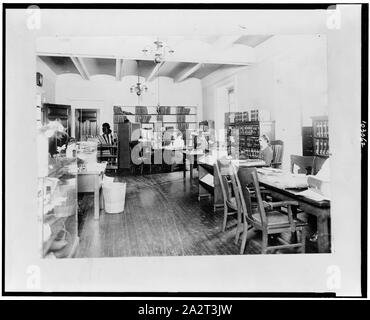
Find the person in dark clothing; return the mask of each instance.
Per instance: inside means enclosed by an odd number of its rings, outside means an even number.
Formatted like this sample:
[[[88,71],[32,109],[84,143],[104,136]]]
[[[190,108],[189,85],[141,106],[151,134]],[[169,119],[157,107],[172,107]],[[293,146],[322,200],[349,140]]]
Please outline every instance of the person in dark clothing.
[[[103,123],[102,128],[103,133],[101,137],[102,137],[102,143],[104,140],[104,144],[106,144],[110,145],[114,144],[113,136],[112,135],[112,131],[111,131],[109,123]]]
[[[270,141],[267,135],[265,134],[264,134],[260,137],[259,141],[260,145],[260,149],[259,158],[265,161],[266,165],[270,166],[273,159],[273,151],[269,143]]]

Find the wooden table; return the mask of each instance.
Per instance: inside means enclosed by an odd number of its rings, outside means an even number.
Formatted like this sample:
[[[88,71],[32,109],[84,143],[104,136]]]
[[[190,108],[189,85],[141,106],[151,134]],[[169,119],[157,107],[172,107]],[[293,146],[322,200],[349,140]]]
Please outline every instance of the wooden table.
[[[317,220],[318,242],[318,253],[330,253],[330,236],[329,232],[330,210],[330,201],[328,200],[317,201],[312,199],[298,194],[303,190],[301,189],[285,189],[279,186],[272,182],[268,181],[268,178],[264,177],[259,174],[259,179],[260,185],[268,189],[272,197],[278,199],[282,201],[289,200],[297,201],[299,204],[299,208],[308,214],[316,216]]]
[[[106,167],[106,163],[97,163],[97,167],[96,165],[95,168],[89,167],[85,170],[79,171],[77,177],[78,193],[94,193],[94,219],[99,219],[100,214],[100,210],[104,208],[104,205],[102,191],[102,184],[105,171]]]
[[[186,160],[188,159],[190,163],[190,181],[194,180],[193,179],[193,175],[194,163],[197,162],[197,158],[200,156],[202,156],[205,154],[203,150],[199,150],[195,149],[196,150],[183,150],[183,162],[184,166],[183,171],[183,176],[185,179],[186,175]]]

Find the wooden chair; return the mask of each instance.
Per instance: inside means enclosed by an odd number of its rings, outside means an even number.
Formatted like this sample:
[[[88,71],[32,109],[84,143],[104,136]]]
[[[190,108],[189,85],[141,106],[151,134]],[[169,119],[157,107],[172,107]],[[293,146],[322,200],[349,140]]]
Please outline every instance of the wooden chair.
[[[293,174],[294,170],[294,165],[298,166],[299,168],[298,173],[303,173],[307,175],[316,175],[319,171],[324,163],[327,159],[327,158],[316,156],[309,156],[291,155],[291,171]]]
[[[292,155],[290,156],[291,160],[291,171],[293,174],[294,170],[294,165],[298,166],[298,173],[302,173],[308,175],[314,174],[313,173],[314,165],[314,161],[315,157],[313,156],[306,156]]]
[[[239,168],[238,172],[234,167],[236,186],[240,201],[241,209],[243,217],[243,229],[242,242],[240,250],[240,254],[244,253],[249,225],[257,230],[262,230],[262,254],[266,254],[268,250],[274,250],[286,248],[293,248],[297,247],[301,249],[304,254],[305,250],[305,231],[306,223],[294,217],[291,208],[292,205],[297,205],[299,204],[295,201],[266,202],[262,200],[256,168]],[[280,234],[287,231],[292,233],[292,238],[297,239],[297,231],[300,231],[300,242],[290,243],[280,237],[276,238],[282,244],[269,246],[268,241],[269,234]],[[254,187],[256,198],[256,202],[252,202],[252,199],[249,187]],[[282,206],[286,207],[288,214],[284,213],[279,210]]]
[[[328,158],[317,156],[315,156],[314,159],[313,166],[313,170],[312,174],[315,175],[319,172],[324,163],[327,159]]]
[[[222,160],[218,159],[215,164],[216,169],[217,173],[220,183],[223,197],[224,209],[224,217],[222,227],[222,231],[225,231],[227,222],[227,218],[231,215],[234,215],[238,213],[238,206],[236,200],[236,198],[232,196],[232,192],[230,183],[227,178],[231,172],[231,162],[228,160]]]
[[[272,148],[273,152],[273,158],[271,163],[271,167],[276,168],[281,168],[283,155],[284,147],[284,142],[281,140],[274,140],[276,141],[271,141],[270,144]]]

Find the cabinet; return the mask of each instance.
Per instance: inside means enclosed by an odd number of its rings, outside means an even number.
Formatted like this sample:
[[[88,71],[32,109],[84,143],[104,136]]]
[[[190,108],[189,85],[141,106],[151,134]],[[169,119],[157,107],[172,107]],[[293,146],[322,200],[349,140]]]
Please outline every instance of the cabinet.
[[[326,116],[318,116],[316,117],[312,117],[313,125],[312,124],[313,132],[313,146],[314,154],[315,156],[328,157],[329,155],[329,134],[328,117]]]
[[[60,119],[60,121],[63,126],[68,134],[68,136],[71,136],[71,123],[72,125],[71,116],[71,106],[69,105],[55,104],[48,103],[44,103],[42,107],[43,121],[44,126],[46,124],[50,121],[54,121],[58,119]]]
[[[313,156],[314,152],[314,147],[313,149],[314,144],[313,139],[313,128],[311,127],[302,127],[302,155],[305,156]]]
[[[45,258],[69,258],[73,257],[78,245],[77,196],[77,160],[75,152],[69,153],[62,152],[50,157],[48,153],[48,139],[41,127],[38,136],[38,163],[40,167],[38,171],[38,213],[40,225],[41,241],[41,256]]]
[[[225,123],[226,135],[226,140],[227,144],[228,154],[234,155],[241,159],[257,159],[260,151],[259,138],[261,135],[265,134],[269,137],[270,141],[275,139],[275,121],[245,121],[247,122]]]
[[[118,123],[117,133],[118,137],[118,165],[119,169],[129,169],[131,166],[131,150],[130,146],[132,141],[138,141],[140,134],[140,124],[136,123]]]

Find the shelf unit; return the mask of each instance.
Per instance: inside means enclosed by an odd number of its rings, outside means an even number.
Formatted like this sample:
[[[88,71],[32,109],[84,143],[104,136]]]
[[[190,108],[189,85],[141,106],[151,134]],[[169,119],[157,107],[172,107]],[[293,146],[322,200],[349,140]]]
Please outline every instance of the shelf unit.
[[[313,130],[313,147],[314,155],[316,156],[325,157],[329,157],[329,135],[328,116],[314,116],[316,117],[312,117],[313,125],[312,124]]]
[[[77,226],[78,226],[77,217],[77,160],[76,156],[68,158],[65,154],[61,154],[56,157],[50,159],[49,157],[47,175],[38,177],[38,207],[41,226],[41,256],[44,258],[70,258],[74,256],[79,242]],[[47,152],[49,151],[39,149],[38,152]]]
[[[97,147],[97,162],[107,161],[107,165],[106,170],[117,170],[118,168],[118,152],[119,148],[118,147],[118,143],[117,143],[113,145],[105,144],[99,144]]]
[[[118,124],[124,122],[126,118],[132,123],[140,123],[142,128],[144,124],[153,124],[153,131],[156,131],[156,126],[165,128],[170,127],[183,131],[188,129],[195,130],[197,129],[197,107],[193,106],[121,106],[113,106],[114,114],[113,122],[114,126],[114,132],[118,133]]]
[[[258,159],[260,150],[259,139],[261,135],[265,134],[269,137],[270,141],[275,139],[275,121],[244,121],[246,122],[230,123],[225,123],[226,138],[228,154],[234,154],[237,158],[244,159]]]

